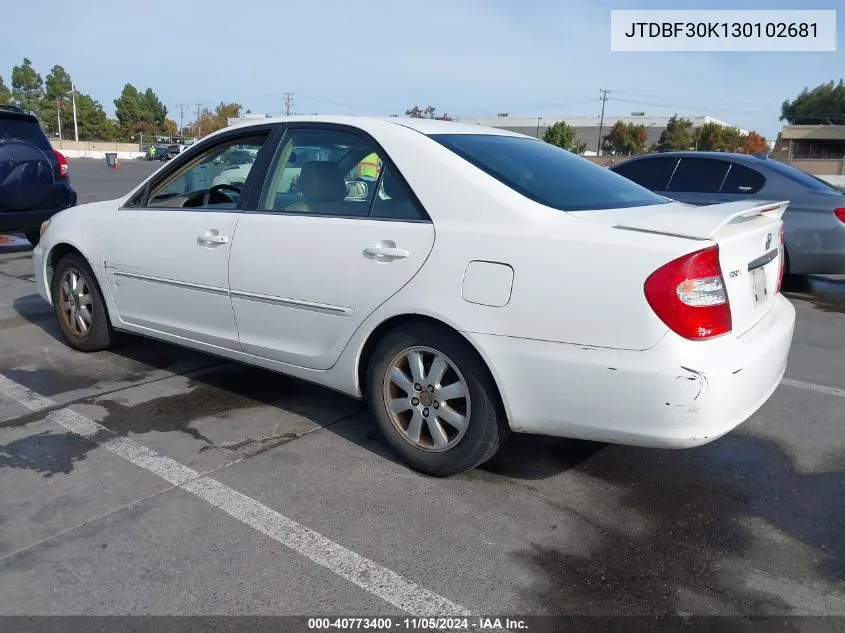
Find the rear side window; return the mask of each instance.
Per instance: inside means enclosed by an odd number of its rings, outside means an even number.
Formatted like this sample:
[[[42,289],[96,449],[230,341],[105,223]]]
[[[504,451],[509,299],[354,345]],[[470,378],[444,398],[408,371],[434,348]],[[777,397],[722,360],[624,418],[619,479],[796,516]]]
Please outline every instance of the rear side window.
[[[732,164],[723,184],[721,188],[721,193],[734,194],[755,194],[763,187],[766,181],[764,177],[756,171],[738,164]]]
[[[528,198],[546,206],[565,211],[595,210],[665,204],[665,199],[610,170],[596,165],[582,157],[542,141],[526,137],[479,134],[439,134],[430,137],[488,174]]]
[[[727,174],[730,163],[721,160],[701,158],[689,158],[683,157],[676,169],[668,188],[668,192],[713,193],[718,193]]]
[[[43,151],[51,151],[52,148],[43,131],[38,123],[27,118],[17,117],[5,117],[0,114],[0,140],[19,140],[30,143]]]
[[[652,191],[665,191],[668,179],[671,174],[671,170],[677,159],[669,156],[660,156],[658,157],[629,160],[612,169],[617,173]]]

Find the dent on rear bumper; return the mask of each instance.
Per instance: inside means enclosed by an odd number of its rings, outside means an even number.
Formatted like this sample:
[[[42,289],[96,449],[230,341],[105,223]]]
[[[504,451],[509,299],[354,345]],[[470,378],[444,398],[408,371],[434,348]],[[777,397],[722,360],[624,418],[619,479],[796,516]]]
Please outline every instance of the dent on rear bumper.
[[[468,335],[485,353],[502,394],[513,431],[662,448],[688,448],[711,442],[741,424],[766,402],[783,378],[796,315],[793,306],[781,296],[768,315],[749,332],[736,339],[692,343],[671,335],[649,351],[624,351],[486,335]]]

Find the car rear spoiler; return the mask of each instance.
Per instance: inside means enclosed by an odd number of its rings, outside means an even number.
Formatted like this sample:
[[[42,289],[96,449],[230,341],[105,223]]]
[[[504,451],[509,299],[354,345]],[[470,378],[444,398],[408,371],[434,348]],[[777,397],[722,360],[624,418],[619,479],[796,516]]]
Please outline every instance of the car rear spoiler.
[[[663,205],[656,206],[653,213],[622,215],[616,226],[619,228],[671,235],[702,240],[711,240],[724,228],[740,219],[760,215],[770,217],[776,220],[781,219],[790,201],[770,202],[752,200],[722,203],[680,210],[674,205],[666,204],[667,209],[662,209]]]

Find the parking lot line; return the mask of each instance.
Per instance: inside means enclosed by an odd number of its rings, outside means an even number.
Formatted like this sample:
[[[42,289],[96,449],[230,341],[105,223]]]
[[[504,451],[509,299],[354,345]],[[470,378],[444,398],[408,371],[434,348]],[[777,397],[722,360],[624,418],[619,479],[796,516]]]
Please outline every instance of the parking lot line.
[[[468,616],[472,613],[463,607],[344,547],[247,496],[174,460],[159,454],[131,439],[114,435],[109,429],[68,408],[63,408],[48,413],[47,419],[80,436],[97,440],[100,446],[178,487],[197,496],[230,516],[262,533],[407,613],[417,616]],[[36,393],[0,374],[0,390],[7,395],[32,411],[41,411],[57,405],[54,401]]]
[[[833,387],[784,378],[781,383],[787,386],[826,394],[841,397],[845,397],[845,389],[842,389]]]

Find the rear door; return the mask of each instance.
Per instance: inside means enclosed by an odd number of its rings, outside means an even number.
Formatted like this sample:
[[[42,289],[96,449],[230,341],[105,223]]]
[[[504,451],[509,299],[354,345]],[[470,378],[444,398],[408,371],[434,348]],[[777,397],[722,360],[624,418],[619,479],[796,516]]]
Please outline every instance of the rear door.
[[[428,256],[434,244],[434,227],[405,181],[375,141],[356,129],[344,126],[293,126],[288,129],[273,159],[263,191],[243,215],[232,248],[229,267],[230,295],[243,351],[265,358],[314,369],[327,369],[335,363],[354,332],[371,313],[412,279]],[[376,179],[361,174],[375,163],[377,167]]]

